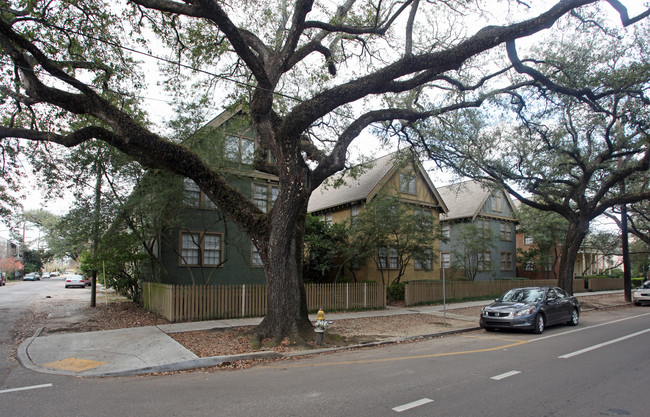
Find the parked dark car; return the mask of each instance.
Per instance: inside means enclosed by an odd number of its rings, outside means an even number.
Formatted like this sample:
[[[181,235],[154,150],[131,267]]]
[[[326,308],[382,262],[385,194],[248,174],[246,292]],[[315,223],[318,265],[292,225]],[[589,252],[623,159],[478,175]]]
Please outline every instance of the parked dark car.
[[[2,286],[6,285],[6,279],[5,274],[4,272],[0,272],[0,286]]]
[[[531,330],[537,334],[541,334],[547,326],[564,323],[575,326],[579,323],[580,306],[576,297],[568,295],[565,291],[558,287],[525,287],[510,290],[489,305],[482,309],[480,317],[480,326],[488,331],[492,331],[496,329],[518,329]]]

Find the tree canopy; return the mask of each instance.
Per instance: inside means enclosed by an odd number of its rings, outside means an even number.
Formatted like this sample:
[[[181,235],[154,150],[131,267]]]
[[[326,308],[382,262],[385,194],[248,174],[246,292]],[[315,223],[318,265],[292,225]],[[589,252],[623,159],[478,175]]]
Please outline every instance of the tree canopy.
[[[383,126],[389,133],[404,132],[415,122],[433,119],[442,123],[457,110],[481,106],[487,100],[505,99],[510,103],[531,94],[550,97],[571,96],[582,106],[601,108],[618,102],[612,92],[621,89],[645,97],[625,76],[616,77],[621,82],[597,90],[584,79],[560,66],[543,51],[531,51],[530,58],[520,58],[517,41],[548,43],[574,30],[606,39],[613,28],[638,24],[646,28],[649,10],[631,12],[618,0],[562,0],[537,9],[517,0],[499,2],[498,14],[489,12],[495,1],[386,1],[244,0],[235,4],[216,0],[140,0],[108,4],[100,0],[22,1],[2,1],[0,21],[0,52],[2,56],[0,142],[4,150],[3,181],[16,183],[19,173],[10,162],[16,153],[57,144],[72,148],[95,139],[118,149],[149,169],[162,169],[189,178],[252,238],[263,262],[269,289],[268,313],[258,329],[258,335],[279,337],[310,331],[301,271],[301,258],[307,202],[312,191],[327,178],[346,167],[351,144],[367,128]],[[184,110],[207,106],[218,90],[222,105],[243,104],[272,160],[256,158],[255,167],[279,176],[279,193],[273,209],[266,214],[229,184],[223,170],[211,166],[173,137],[164,137],[147,123],[140,91],[147,70],[136,64],[133,51],[148,53],[170,48],[164,59],[169,63],[161,83],[181,99],[196,99],[197,107],[178,102]],[[645,65],[644,57],[631,51],[619,61],[633,67]],[[639,128],[645,116],[640,106],[626,121]],[[624,152],[630,161],[644,158],[637,153]],[[466,147],[484,152],[473,140]],[[567,59],[566,63],[581,64],[581,59]],[[586,71],[584,76],[597,77],[596,71]],[[606,11],[618,14],[615,22]]]
[[[539,210],[557,213],[568,221],[560,262],[559,284],[571,292],[574,261],[591,221],[613,207],[626,203],[640,202],[650,198],[650,189],[646,187],[623,187],[624,181],[646,176],[650,165],[650,136],[648,130],[650,98],[647,93],[650,86],[650,46],[646,41],[650,28],[644,20],[629,37],[608,32],[600,25],[573,32],[565,32],[561,38],[549,42],[537,48],[539,55],[547,57],[542,64],[530,58],[519,58],[513,43],[507,43],[506,48],[516,73],[515,78],[523,82],[533,75],[536,82],[493,101],[495,105],[456,113],[449,117],[426,120],[403,133],[406,140],[426,134],[425,141],[417,141],[432,158],[462,175],[500,185],[525,204]],[[589,36],[607,32],[605,37]]]

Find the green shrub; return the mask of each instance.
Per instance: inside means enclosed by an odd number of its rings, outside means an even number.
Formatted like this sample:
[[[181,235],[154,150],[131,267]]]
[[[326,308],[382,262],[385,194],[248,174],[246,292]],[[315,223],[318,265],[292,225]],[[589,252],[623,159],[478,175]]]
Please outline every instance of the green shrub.
[[[392,302],[397,301],[403,301],[405,298],[405,288],[406,284],[401,282],[397,282],[390,285],[387,289],[387,299]]]

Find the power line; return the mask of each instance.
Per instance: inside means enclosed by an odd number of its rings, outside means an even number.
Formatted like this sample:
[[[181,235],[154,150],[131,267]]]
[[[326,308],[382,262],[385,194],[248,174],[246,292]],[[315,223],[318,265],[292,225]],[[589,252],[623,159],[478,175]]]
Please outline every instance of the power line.
[[[148,57],[163,62],[175,65],[187,69],[208,75],[246,87],[253,88],[257,88],[271,93],[275,95],[293,100],[301,103],[303,100],[299,98],[264,88],[245,82],[211,72],[210,71],[188,65],[181,62],[157,56],[150,53],[142,51],[104,39],[82,33],[73,29],[57,27],[57,29],[102,43],[130,52]]]

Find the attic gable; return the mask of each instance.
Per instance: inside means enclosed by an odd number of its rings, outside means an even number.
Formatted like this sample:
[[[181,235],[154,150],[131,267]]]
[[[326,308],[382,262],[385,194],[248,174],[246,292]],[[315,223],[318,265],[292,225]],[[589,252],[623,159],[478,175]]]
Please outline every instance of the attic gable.
[[[471,180],[453,184],[439,188],[439,192],[442,198],[449,208],[449,212],[441,217],[441,221],[467,219],[474,220],[479,214],[500,217],[514,218],[514,206],[508,194],[501,190],[493,191],[485,185],[475,180]]]
[[[342,175],[343,185],[335,187],[330,184],[322,184],[313,192],[308,205],[308,212],[312,213],[352,204],[360,204],[368,202],[376,195],[389,187],[393,188],[395,193],[400,191],[400,174],[410,171],[419,179],[418,183],[424,185],[426,197],[426,202],[421,199],[422,193],[421,189],[413,198],[408,198],[408,193],[400,193],[405,201],[411,200],[421,204],[427,204],[438,208],[445,213],[447,209],[425,170],[417,163],[414,171],[399,168],[404,165],[400,161],[400,153],[393,153],[372,161],[362,168],[362,173],[356,177],[348,173]],[[420,199],[416,198],[419,194]]]

